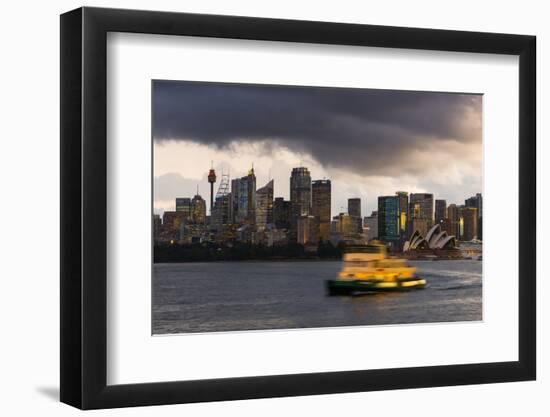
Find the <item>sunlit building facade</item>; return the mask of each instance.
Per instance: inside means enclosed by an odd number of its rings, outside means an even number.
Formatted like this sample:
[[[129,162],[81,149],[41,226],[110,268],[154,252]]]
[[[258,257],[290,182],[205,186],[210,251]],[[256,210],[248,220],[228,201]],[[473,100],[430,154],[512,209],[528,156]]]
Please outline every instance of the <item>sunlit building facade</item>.
[[[434,220],[434,201],[433,194],[427,193],[411,193],[409,199],[409,203],[408,234],[410,235],[416,231],[415,224],[418,226],[426,227],[425,234],[433,224]]]
[[[407,238],[408,219],[409,199],[408,192],[401,191],[397,191],[396,194],[398,201],[399,209],[398,207],[399,215],[398,219],[399,223],[399,229],[400,239],[404,242]]]
[[[477,229],[478,225],[478,221],[477,208],[473,207],[462,207],[460,210],[460,240],[467,241],[479,238],[478,237]]]
[[[309,244],[317,244],[319,240],[318,227],[318,222],[315,216],[309,215],[298,218],[297,225],[297,242],[304,245]]]
[[[330,237],[331,207],[331,180],[316,180],[312,182],[312,200],[311,213],[317,220],[319,227],[319,238],[324,241],[328,241]]]

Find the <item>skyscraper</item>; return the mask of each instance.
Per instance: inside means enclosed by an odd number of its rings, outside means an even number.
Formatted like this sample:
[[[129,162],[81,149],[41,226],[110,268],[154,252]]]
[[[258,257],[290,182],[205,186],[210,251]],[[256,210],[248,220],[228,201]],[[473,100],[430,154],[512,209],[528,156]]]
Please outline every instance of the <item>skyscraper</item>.
[[[377,211],[373,211],[370,216],[366,216],[364,219],[364,228],[366,228],[366,238],[367,242],[373,239],[378,239],[378,213]]]
[[[439,199],[435,199],[435,223],[437,223],[441,224],[447,217],[447,209],[446,200]]]
[[[318,222],[316,217],[311,215],[300,217],[297,221],[297,242],[304,245],[307,244],[317,244],[319,239],[318,232]]]
[[[256,204],[255,221],[257,229],[261,230],[265,229],[267,225],[273,223],[273,201],[274,181],[270,180],[265,186],[257,190],[256,191]]]
[[[399,209],[399,229],[400,237],[403,242],[408,238],[407,233],[408,221],[409,199],[408,193],[403,191],[397,191],[396,195],[398,199]]]
[[[291,205],[290,201],[286,200],[282,197],[278,197],[274,199],[273,208],[273,216],[275,227],[278,229],[290,229],[291,211]]]
[[[378,236],[380,240],[394,244],[400,240],[401,236],[399,226],[399,196],[380,196],[378,199]]]
[[[361,199],[359,198],[349,198],[348,201],[348,213],[350,216],[357,217],[361,217]]]
[[[460,209],[460,228],[461,230],[460,239],[464,241],[469,241],[478,237],[477,228],[478,223],[477,208],[473,207],[464,207]]]
[[[191,219],[192,214],[191,203],[191,199],[189,198],[176,198],[175,207],[176,205],[176,212],[180,212],[184,214],[182,215],[189,220]]]
[[[231,222],[231,216],[230,203],[231,199],[229,175],[223,173],[215,198],[213,207],[211,211],[211,224],[215,230],[219,232],[222,231],[223,227]]]
[[[253,168],[249,171],[248,175],[231,181],[231,207],[233,219],[233,222],[237,224],[253,224],[255,221],[255,203],[256,183],[256,179]]]
[[[192,214],[192,220],[197,224],[204,224],[206,221],[206,202],[201,196],[197,194],[193,198],[191,202]]]
[[[363,228],[361,213],[361,198],[348,198],[348,213],[356,225],[356,231],[360,234],[362,231],[362,226]]]
[[[468,207],[476,208],[477,210],[477,214],[478,218],[483,216],[482,215],[482,197],[481,193],[477,193],[476,195],[469,198],[465,200],[465,206]]]
[[[450,204],[447,209],[447,221],[443,222],[442,229],[450,235],[455,236],[458,240],[460,237],[460,220],[459,207],[455,204]]]
[[[331,180],[316,180],[312,182],[312,200],[311,213],[317,220],[319,227],[319,238],[327,242],[330,238],[331,207]]]
[[[411,193],[409,201],[409,217],[408,221],[409,225],[409,236],[417,230],[424,236],[433,224],[434,212],[434,203],[433,194],[425,193]]]
[[[291,212],[291,228],[294,240],[295,240],[295,236],[298,218],[310,215],[311,205],[311,178],[309,170],[305,167],[296,167],[298,168],[293,168],[290,179],[290,190]]]

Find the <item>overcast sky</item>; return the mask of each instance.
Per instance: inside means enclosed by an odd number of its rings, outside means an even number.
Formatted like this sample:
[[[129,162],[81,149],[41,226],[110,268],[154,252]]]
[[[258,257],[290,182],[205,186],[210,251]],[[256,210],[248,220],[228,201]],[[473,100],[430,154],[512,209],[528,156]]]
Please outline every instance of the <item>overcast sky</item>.
[[[300,165],[308,167],[313,179],[332,179],[332,215],[345,210],[348,197],[362,197],[363,216],[375,210],[378,195],[393,195],[395,191],[430,192],[450,203],[463,203],[464,199],[482,190],[482,95],[467,94],[358,89],[302,87],[169,81],[154,81],[153,88],[154,187],[155,211],[173,210],[175,197],[193,197],[198,186],[201,195],[209,202],[209,185],[206,179],[212,160],[218,176],[217,190],[222,171],[233,178],[243,176],[254,163],[258,189],[273,178],[276,196],[289,197],[289,180],[291,169]]]

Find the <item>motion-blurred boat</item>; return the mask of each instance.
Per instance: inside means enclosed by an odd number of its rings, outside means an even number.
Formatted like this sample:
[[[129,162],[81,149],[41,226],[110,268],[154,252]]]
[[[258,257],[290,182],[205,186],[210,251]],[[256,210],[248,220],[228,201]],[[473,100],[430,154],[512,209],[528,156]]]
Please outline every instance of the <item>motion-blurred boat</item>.
[[[365,245],[356,245],[348,246],[343,255],[343,267],[336,280],[327,280],[326,284],[329,295],[353,294],[374,292],[401,291],[424,288],[427,284],[426,280],[416,275],[416,268],[410,265],[406,259],[387,256],[386,246],[380,243],[375,242]]]

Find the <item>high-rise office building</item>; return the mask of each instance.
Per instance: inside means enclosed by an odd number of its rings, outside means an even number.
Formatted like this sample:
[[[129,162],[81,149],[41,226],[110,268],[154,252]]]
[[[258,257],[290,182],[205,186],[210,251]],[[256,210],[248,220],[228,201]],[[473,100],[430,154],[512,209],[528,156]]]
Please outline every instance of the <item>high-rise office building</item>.
[[[319,230],[318,223],[316,216],[310,215],[298,218],[297,223],[297,242],[301,244],[317,244],[319,239],[318,228]]]
[[[319,227],[319,238],[324,241],[328,241],[330,237],[331,207],[331,180],[316,180],[312,182],[312,200],[311,213],[317,220]]]
[[[361,198],[348,198],[348,215],[352,218],[356,225],[356,229],[357,233],[361,233],[363,228],[361,213]]]
[[[293,168],[290,179],[291,221],[291,229],[293,233],[293,237],[295,240],[295,236],[298,218],[310,215],[311,211],[311,178],[309,170],[305,167]]]
[[[198,194],[193,197],[191,201],[192,215],[192,219],[194,223],[200,224],[204,224],[206,221],[206,201]]]
[[[425,193],[411,193],[409,200],[409,212],[408,225],[409,223],[408,232],[409,236],[416,231],[419,227],[429,229],[433,225],[434,211],[434,203],[433,194]]]
[[[185,212],[179,211],[166,211],[163,213],[162,224],[162,229],[163,235],[167,235],[171,239],[177,238],[179,234],[180,229],[182,225],[188,222],[188,218]]]
[[[276,229],[290,229],[291,213],[291,205],[290,201],[286,200],[282,197],[278,197],[274,199],[273,208],[273,218]]]
[[[366,229],[366,238],[367,242],[374,239],[378,239],[378,213],[377,211],[373,211],[370,216],[366,216],[364,219],[364,229]]]
[[[477,210],[477,214],[478,218],[483,216],[482,215],[482,197],[481,193],[477,193],[476,195],[469,198],[465,200],[465,206],[468,207],[476,208]]]
[[[403,242],[408,239],[407,233],[408,221],[409,199],[408,193],[403,191],[397,191],[396,195],[398,199],[399,211],[399,229],[400,237]]]
[[[378,235],[379,239],[385,242],[394,243],[398,242],[401,238],[399,226],[399,219],[400,215],[399,210],[399,196],[380,196],[378,199]]]
[[[255,205],[256,179],[253,167],[249,172],[247,176],[231,180],[231,207],[233,222],[237,224],[253,224],[255,221]]]
[[[256,209],[255,220],[256,226],[258,230],[262,230],[266,228],[268,224],[273,224],[273,203],[274,181],[270,180],[265,186],[257,190],[256,191]]]
[[[351,216],[357,217],[361,217],[361,198],[349,198],[348,201],[348,214]]]
[[[473,207],[462,207],[460,210],[460,239],[464,241],[469,241],[473,239],[477,239],[478,237],[477,229],[478,223],[477,208]]]
[[[214,230],[221,232],[224,225],[227,225],[231,223],[231,215],[230,204],[231,200],[229,174],[223,174],[214,201],[214,205],[211,211],[211,218],[210,222]]]
[[[459,207],[455,204],[450,204],[447,208],[447,216],[445,220],[442,225],[442,230],[446,231],[450,235],[454,235],[458,240],[460,237],[460,215],[459,211],[460,211]]]
[[[176,198],[175,204],[176,208],[176,212],[180,212],[185,213],[182,215],[188,219],[191,219],[192,215],[191,200],[191,198]]]
[[[447,209],[446,200],[440,199],[436,199],[435,202],[435,223],[438,224],[442,224],[443,222],[447,217]]]
[[[349,240],[358,238],[360,233],[357,229],[357,224],[356,217],[351,216],[347,213],[340,213],[336,218],[337,220],[336,224],[337,230],[338,235],[339,234],[341,239],[345,240]]]

